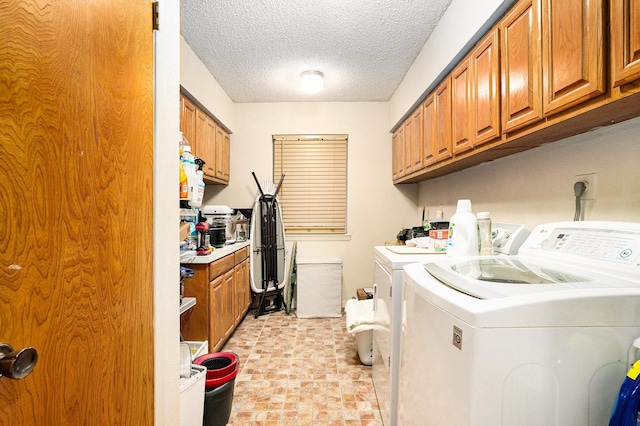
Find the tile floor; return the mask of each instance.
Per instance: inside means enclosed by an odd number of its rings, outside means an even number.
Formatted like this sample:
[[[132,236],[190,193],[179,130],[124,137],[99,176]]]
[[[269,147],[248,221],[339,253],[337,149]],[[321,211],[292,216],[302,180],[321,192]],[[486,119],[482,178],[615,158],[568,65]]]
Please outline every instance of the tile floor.
[[[328,425],[382,425],[379,409],[371,377],[371,367],[363,365],[359,361],[354,337],[346,332],[345,318],[299,319],[293,314],[287,315],[282,311],[254,318],[250,311],[222,350],[237,353],[240,360],[240,370],[236,378],[231,417],[228,424],[236,426],[257,425]]]

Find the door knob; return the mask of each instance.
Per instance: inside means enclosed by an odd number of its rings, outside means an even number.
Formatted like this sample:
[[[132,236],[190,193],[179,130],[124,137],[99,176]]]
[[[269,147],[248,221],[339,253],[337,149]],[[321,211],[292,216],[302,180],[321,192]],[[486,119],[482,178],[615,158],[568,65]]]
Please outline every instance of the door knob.
[[[12,346],[6,343],[0,342],[0,377],[5,376],[12,379],[22,379],[30,374],[35,366],[38,358],[37,351],[33,348],[29,347],[17,350],[14,350]]]

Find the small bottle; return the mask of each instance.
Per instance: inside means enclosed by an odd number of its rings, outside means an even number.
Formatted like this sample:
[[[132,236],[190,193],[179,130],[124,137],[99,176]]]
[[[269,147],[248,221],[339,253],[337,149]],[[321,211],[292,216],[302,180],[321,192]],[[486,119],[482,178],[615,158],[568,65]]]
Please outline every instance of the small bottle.
[[[478,245],[478,228],[476,216],[472,212],[471,205],[471,201],[467,199],[458,200],[456,213],[450,218],[447,246],[447,255],[451,258],[456,258],[466,256],[475,256],[479,254]]]
[[[478,235],[479,245],[479,252],[481,256],[489,256],[493,254],[492,234],[491,221],[489,212],[479,212],[477,215]]]

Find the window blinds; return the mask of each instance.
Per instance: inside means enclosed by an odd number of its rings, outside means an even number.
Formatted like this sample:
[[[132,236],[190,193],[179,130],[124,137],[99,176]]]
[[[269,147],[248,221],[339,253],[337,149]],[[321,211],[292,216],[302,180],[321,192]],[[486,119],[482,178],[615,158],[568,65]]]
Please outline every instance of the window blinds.
[[[346,234],[347,139],[347,135],[274,135],[274,182],[279,181],[281,174],[286,175],[278,196],[283,212],[286,233]]]

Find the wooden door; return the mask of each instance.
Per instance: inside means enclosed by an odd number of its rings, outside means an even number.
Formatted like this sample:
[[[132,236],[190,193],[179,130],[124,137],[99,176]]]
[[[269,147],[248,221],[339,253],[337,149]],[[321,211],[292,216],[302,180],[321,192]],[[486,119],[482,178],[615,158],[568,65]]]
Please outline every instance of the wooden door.
[[[412,127],[413,131],[412,138],[412,148],[411,152],[412,164],[412,171],[417,171],[423,168],[423,146],[424,134],[423,115],[422,117],[423,110],[420,104],[412,114]]]
[[[435,140],[436,124],[435,101],[435,97],[432,92],[422,104],[423,114],[423,124],[424,128],[423,133],[423,165],[426,167],[435,163],[436,159],[436,145]]]
[[[499,30],[496,28],[481,40],[474,50],[471,56],[473,78],[472,89],[472,128],[475,147],[501,136],[500,115],[500,64],[498,51],[499,47]]]
[[[74,1],[29,1],[7,0],[0,3],[0,265],[0,340],[18,348],[33,346],[38,352],[39,360],[31,375],[18,381],[0,377],[0,419],[11,425],[153,425],[154,368],[153,321],[153,34],[151,26],[151,6],[148,1],[108,0],[96,2]]]
[[[502,20],[500,26],[501,39],[502,107],[502,119],[503,131],[508,132],[536,122],[542,119],[542,64],[540,30],[540,0],[520,0],[508,13]]]
[[[614,87],[635,81],[640,79],[640,0],[611,0],[610,6],[611,32],[611,43],[612,81]]]
[[[435,113],[435,130],[434,137],[436,162],[452,157],[451,126],[451,78],[447,77],[434,91]]]
[[[473,110],[472,96],[472,72],[470,66],[470,58],[466,58],[452,71],[452,83],[451,87],[452,97],[452,115],[452,152],[456,154],[469,150],[473,147],[473,142],[471,122],[471,117],[475,114]]]
[[[563,110],[599,95],[605,92],[605,67],[603,28],[603,0],[542,0],[543,76],[543,109],[546,116]]]

